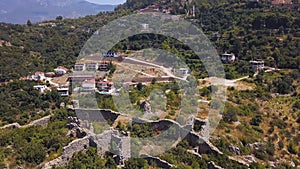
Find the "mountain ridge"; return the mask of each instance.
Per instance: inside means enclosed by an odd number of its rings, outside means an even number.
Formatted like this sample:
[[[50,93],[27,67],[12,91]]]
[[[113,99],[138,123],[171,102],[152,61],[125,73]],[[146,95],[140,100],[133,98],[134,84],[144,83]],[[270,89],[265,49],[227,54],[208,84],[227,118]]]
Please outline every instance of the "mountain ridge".
[[[113,11],[116,5],[102,5],[96,4],[83,0],[29,0],[25,1],[17,0],[12,0],[8,2],[0,2],[0,22],[12,23],[17,24],[25,24],[29,20],[32,22],[39,22],[54,19],[58,16],[62,16],[65,18],[76,18],[84,16],[98,13],[102,11]]]

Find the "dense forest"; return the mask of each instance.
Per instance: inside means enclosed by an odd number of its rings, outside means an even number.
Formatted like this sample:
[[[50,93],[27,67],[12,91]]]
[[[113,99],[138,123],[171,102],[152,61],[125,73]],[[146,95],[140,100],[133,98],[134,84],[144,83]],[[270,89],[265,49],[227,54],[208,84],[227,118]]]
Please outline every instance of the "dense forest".
[[[245,61],[256,59],[265,59],[267,65],[273,67],[298,69],[300,62],[299,56],[300,44],[299,36],[300,19],[298,9],[282,8],[278,8],[264,2],[257,6],[253,7],[246,1],[227,1],[223,3],[216,1],[196,1],[189,4],[181,2],[173,2],[174,4],[164,1],[161,6],[170,5],[174,8],[175,14],[180,14],[185,12],[175,10],[178,9],[186,10],[192,8],[192,5],[196,5],[196,18],[195,22],[213,42],[220,54],[227,52],[233,52],[240,60]],[[132,10],[142,8],[154,2],[152,1],[129,1],[117,8],[115,13],[101,13],[95,16],[88,16],[77,20],[56,18],[57,20],[40,23],[34,25],[29,22],[27,25],[14,25],[1,23],[0,39],[3,45],[0,47],[1,61],[1,81],[7,81],[11,79],[17,79],[37,70],[50,71],[55,67],[59,65],[64,65],[69,68],[73,66],[78,55],[85,42],[93,33],[103,25],[113,19],[131,13]],[[170,39],[162,37],[146,42],[146,38],[142,38],[137,36],[120,44],[116,45],[115,49],[120,51],[131,50],[136,50],[151,46],[162,47],[159,43],[168,42],[171,51],[176,53],[181,57],[186,59],[192,69],[196,71],[199,67],[197,62],[194,58],[193,54],[187,51],[177,42],[172,43]],[[225,67],[229,78],[234,78],[241,74],[249,73],[249,69],[241,70],[240,67],[250,67],[246,62],[239,62],[238,64]],[[221,38],[214,38],[217,31]],[[4,63],[13,63],[13,67]]]

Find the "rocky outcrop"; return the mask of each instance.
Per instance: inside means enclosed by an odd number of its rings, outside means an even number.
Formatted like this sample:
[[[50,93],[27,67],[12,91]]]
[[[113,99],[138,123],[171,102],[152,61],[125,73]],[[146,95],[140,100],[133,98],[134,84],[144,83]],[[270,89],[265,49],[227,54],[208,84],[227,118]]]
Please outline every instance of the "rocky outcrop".
[[[208,163],[208,168],[211,169],[225,169],[217,165],[212,161]]]
[[[145,112],[150,113],[152,112],[151,108],[151,104],[145,101],[142,103],[141,102],[140,109]]]
[[[234,154],[239,155],[241,154],[240,149],[240,148],[232,145],[231,144],[228,148],[229,151]]]
[[[259,150],[263,145],[263,144],[259,142],[254,142],[256,143],[246,145],[251,149],[254,150]]]
[[[174,167],[174,166],[166,161],[161,159],[157,157],[153,157],[149,155],[144,154],[143,153],[140,157],[148,161],[148,163],[153,164],[154,164],[158,167],[160,168],[169,169],[173,167]]]

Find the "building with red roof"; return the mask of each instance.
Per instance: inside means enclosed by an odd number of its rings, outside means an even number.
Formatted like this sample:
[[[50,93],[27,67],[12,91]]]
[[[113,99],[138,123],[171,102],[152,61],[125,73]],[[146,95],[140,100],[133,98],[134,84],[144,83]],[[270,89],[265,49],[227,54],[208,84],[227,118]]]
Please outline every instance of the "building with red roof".
[[[55,70],[54,68],[54,72],[58,75],[62,75],[66,74],[69,69],[68,69],[63,66],[58,66]]]

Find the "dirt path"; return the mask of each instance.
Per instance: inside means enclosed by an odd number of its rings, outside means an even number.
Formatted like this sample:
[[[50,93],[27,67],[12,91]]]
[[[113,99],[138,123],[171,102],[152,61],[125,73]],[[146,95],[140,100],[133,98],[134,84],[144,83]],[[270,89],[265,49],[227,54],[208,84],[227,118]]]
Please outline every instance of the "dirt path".
[[[145,65],[152,66],[158,68],[159,68],[164,72],[168,75],[166,76],[172,77],[176,79],[186,81],[186,79],[184,78],[178,77],[173,74],[171,70],[173,68],[167,68],[160,65],[144,61],[133,58],[126,57],[124,60],[126,63],[135,63],[133,62]],[[126,61],[128,61],[130,62],[128,62]]]

